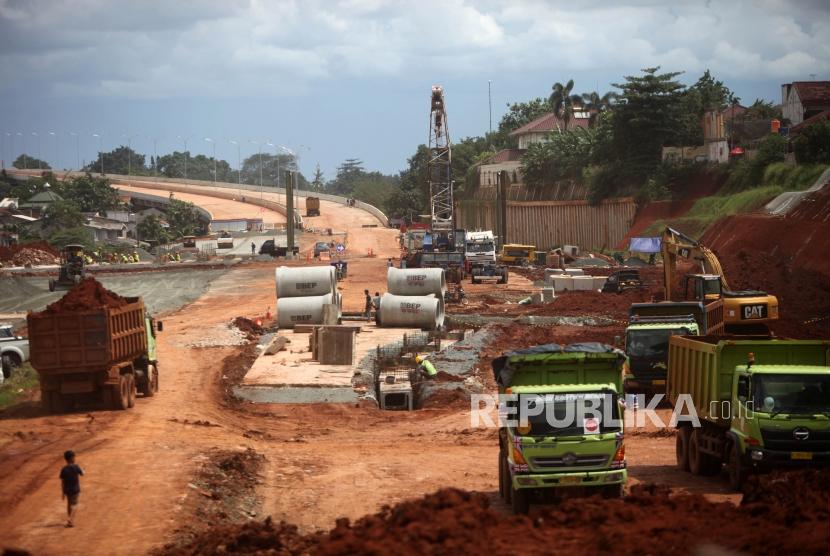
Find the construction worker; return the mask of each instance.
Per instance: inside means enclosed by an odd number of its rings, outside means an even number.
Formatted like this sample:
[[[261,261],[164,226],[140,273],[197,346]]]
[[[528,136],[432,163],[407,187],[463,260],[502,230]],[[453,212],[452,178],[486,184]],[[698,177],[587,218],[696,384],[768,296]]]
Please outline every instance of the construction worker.
[[[252,241],[251,244],[251,253],[253,257],[256,253],[256,246],[255,242]]]
[[[366,319],[370,319],[372,311],[373,305],[373,301],[368,289],[364,290],[365,300],[365,306],[364,315]]]
[[[437,371],[434,366],[429,360],[422,356],[418,355],[415,360],[419,365],[419,370],[424,374],[426,378],[430,380],[434,380],[437,375]]]

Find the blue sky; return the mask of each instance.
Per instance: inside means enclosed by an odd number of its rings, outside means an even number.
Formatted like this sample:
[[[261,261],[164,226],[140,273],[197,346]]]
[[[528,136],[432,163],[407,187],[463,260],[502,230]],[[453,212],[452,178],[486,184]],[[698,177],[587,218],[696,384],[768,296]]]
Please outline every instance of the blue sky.
[[[150,156],[155,138],[159,154],[182,149],[184,136],[192,153],[212,154],[212,146],[204,137],[217,139],[217,156],[236,166],[237,150],[228,140],[240,141],[243,159],[267,141],[295,150],[307,176],[318,162],[329,179],[344,158],[361,158],[367,168],[396,173],[427,136],[430,86],[445,86],[450,134],[455,139],[488,131],[488,80],[492,81],[494,127],[508,103],[548,95],[553,82],[574,78],[577,92],[608,89],[624,75],[658,64],[668,71],[686,71],[681,80],[692,83],[707,67],[748,103],[758,97],[780,102],[780,84],[794,80],[830,79],[830,4],[822,0],[615,2],[600,0],[580,5],[544,0],[424,1],[358,0],[329,1],[231,0],[0,0],[0,136],[6,165],[23,150],[24,137],[27,153],[40,156],[58,167],[76,167],[76,137],[82,161],[94,158],[99,144],[93,133],[102,134],[105,151],[132,139],[133,148]]]

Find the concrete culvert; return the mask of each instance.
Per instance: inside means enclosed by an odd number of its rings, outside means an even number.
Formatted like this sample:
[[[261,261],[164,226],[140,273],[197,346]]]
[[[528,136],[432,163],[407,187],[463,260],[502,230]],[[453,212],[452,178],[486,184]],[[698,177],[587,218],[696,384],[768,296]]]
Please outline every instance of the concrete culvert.
[[[420,328],[426,330],[434,330],[442,327],[444,322],[444,306],[443,299],[434,295],[424,296],[404,296],[385,293],[381,299],[378,314],[378,324],[383,327],[403,327]]]
[[[336,280],[334,266],[293,267],[278,267],[275,273],[277,294],[277,298],[287,298],[311,296],[318,296],[328,294],[334,294],[336,290]]]
[[[298,324],[323,324],[323,306],[329,304],[335,304],[338,308],[338,318],[341,314],[340,304],[341,299],[339,294],[324,294],[326,295],[299,297],[288,297],[277,299],[277,319],[279,328],[292,328]]]
[[[409,296],[420,296],[433,294],[443,299],[444,295],[447,290],[446,278],[444,269],[432,268],[399,269],[389,266],[387,274],[387,289],[392,295]]]

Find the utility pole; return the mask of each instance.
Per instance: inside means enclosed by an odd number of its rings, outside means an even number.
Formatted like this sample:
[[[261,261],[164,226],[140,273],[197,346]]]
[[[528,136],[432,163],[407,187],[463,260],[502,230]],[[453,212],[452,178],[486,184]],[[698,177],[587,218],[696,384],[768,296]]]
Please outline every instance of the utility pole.
[[[79,134],[74,132],[70,132],[70,135],[75,137],[76,139],[76,167],[79,172],[81,169],[80,163],[79,146]]]
[[[213,168],[214,180],[214,185],[216,185],[217,180],[217,176],[216,153],[216,142],[211,138],[205,138],[205,141],[211,143],[213,147],[213,162],[214,170]]]
[[[99,155],[101,159],[101,176],[105,175],[104,174],[104,154],[102,148],[102,135],[100,134],[95,133],[92,137],[97,137],[99,140]]]
[[[488,80],[488,96],[489,118],[489,133],[492,134],[492,107],[491,84],[491,80]]]
[[[287,248],[286,253],[287,257],[293,255],[294,242],[295,220],[293,196],[294,187],[294,183],[296,176],[296,172],[292,171],[287,171],[286,192],[286,228]]]

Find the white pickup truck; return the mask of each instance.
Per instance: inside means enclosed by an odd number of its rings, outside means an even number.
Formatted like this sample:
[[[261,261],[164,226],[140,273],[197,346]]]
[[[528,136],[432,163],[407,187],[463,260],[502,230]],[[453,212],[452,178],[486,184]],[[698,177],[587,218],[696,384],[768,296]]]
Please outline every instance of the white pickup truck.
[[[29,344],[28,340],[14,334],[13,327],[9,324],[0,324],[0,359],[2,362],[2,376],[0,376],[0,382],[10,377],[14,369],[21,364],[29,360]]]

